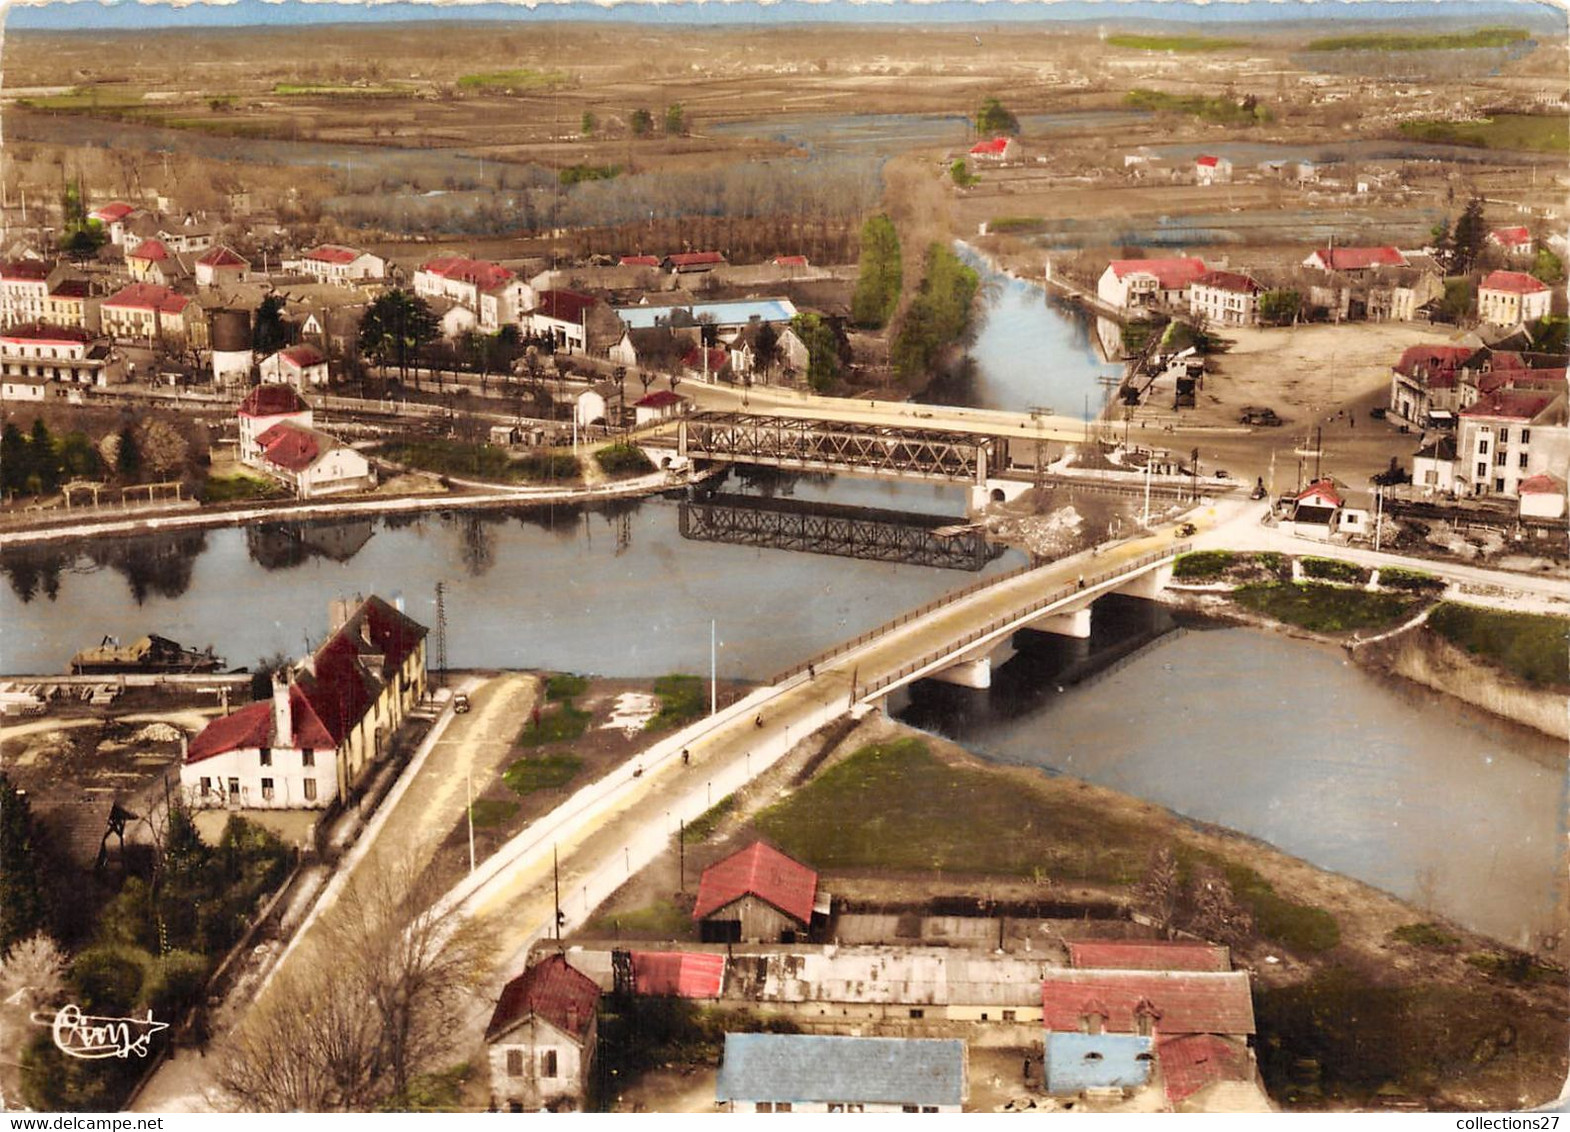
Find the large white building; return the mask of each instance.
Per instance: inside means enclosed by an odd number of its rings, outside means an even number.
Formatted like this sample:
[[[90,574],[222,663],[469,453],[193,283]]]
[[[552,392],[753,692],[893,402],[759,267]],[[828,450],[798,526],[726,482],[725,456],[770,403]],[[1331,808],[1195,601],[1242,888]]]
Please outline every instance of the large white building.
[[[759,1033],[727,1033],[716,1088],[716,1103],[734,1113],[961,1113],[967,1090],[966,1042],[956,1039],[868,1037]]]
[[[485,333],[495,333],[504,325],[517,323],[521,315],[534,304],[530,285],[510,270],[495,263],[458,256],[441,256],[426,262],[413,276],[413,289],[421,297],[449,299],[474,312],[476,328]]]
[[[36,324],[0,332],[0,401],[43,401],[52,396],[78,400],[84,387],[102,387],[122,378],[122,370],[106,343],[96,343],[91,335],[79,329]]]
[[[1499,326],[1513,326],[1520,323],[1533,322],[1549,314],[1552,292],[1548,285],[1528,274],[1521,272],[1498,270],[1492,272],[1481,281],[1478,291],[1478,318],[1483,322]]]
[[[1201,276],[1190,285],[1188,296],[1190,314],[1216,325],[1231,326],[1256,326],[1259,318],[1257,297],[1263,290],[1260,284],[1245,274],[1223,271],[1211,271]]]
[[[1187,307],[1189,287],[1209,271],[1203,260],[1196,257],[1170,257],[1148,259],[1111,261],[1098,282],[1097,292],[1100,299],[1113,307],[1129,310],[1167,306]]]
[[[363,281],[374,281],[384,279],[386,274],[386,260],[371,253],[340,245],[324,244],[305,251],[297,261],[286,262],[285,266],[312,276],[319,282],[347,285]]]
[[[1562,383],[1558,389],[1500,388],[1460,411],[1456,446],[1455,491],[1466,494],[1517,497],[1521,482],[1543,474],[1562,476],[1570,465],[1570,424],[1567,420],[1566,394]]]

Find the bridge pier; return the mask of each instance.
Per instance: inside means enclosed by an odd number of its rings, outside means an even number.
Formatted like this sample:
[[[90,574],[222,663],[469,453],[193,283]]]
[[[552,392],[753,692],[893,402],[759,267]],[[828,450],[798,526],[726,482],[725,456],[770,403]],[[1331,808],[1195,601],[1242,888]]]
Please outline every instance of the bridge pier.
[[[1117,587],[1116,592],[1149,600],[1156,600],[1170,582],[1173,571],[1172,563],[1168,562],[1133,577],[1123,584]]]
[[[1032,483],[1022,480],[984,479],[971,486],[969,500],[969,511],[973,514],[983,511],[990,505],[997,503],[1013,502],[1032,489]]]
[[[1034,630],[1083,640],[1090,638],[1092,606],[1088,604],[1081,609],[1046,616],[1030,622],[1025,627]]]
[[[930,679],[958,686],[984,691],[991,686],[993,669],[1006,663],[1016,654],[1011,638],[1006,638],[994,644],[984,647],[981,651],[964,656],[945,668],[930,675]]]

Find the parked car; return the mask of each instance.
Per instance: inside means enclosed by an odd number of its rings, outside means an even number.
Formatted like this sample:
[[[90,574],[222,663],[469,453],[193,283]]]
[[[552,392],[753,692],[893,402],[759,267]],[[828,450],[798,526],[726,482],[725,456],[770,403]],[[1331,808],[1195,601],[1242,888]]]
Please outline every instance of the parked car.
[[[460,714],[470,712],[471,706],[469,696],[465,693],[459,692],[454,694],[453,699],[453,708],[454,712]]]
[[[1283,422],[1273,410],[1267,407],[1245,407],[1239,415],[1239,422],[1246,425],[1258,425],[1270,427],[1279,427]]]
[[[1221,479],[1231,479],[1230,474],[1227,470],[1221,469],[1216,469],[1213,474],[1214,478]]]
[[[1369,409],[1369,416],[1374,419],[1381,420],[1385,419],[1387,415],[1387,409],[1382,406],[1375,406]]]

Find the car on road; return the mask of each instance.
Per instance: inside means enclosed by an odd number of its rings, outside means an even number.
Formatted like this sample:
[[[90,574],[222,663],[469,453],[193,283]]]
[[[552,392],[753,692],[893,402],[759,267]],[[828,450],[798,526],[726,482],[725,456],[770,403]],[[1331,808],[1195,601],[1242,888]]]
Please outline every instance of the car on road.
[[[1272,409],[1265,407],[1248,406],[1243,409],[1239,416],[1239,423],[1247,425],[1259,425],[1269,427],[1279,427],[1283,423],[1281,419]]]
[[[1177,527],[1175,532],[1178,537],[1188,537],[1194,535],[1197,531],[1197,526],[1191,522],[1184,522]]]
[[[1386,418],[1387,414],[1387,408],[1379,406],[1375,406],[1369,409],[1369,416],[1374,419],[1381,420]]]
[[[1229,471],[1222,469],[1216,469],[1213,474],[1216,479],[1230,479],[1231,477]]]
[[[453,699],[453,709],[455,713],[462,714],[471,711],[471,705],[469,697],[466,693],[459,692],[454,694]]]

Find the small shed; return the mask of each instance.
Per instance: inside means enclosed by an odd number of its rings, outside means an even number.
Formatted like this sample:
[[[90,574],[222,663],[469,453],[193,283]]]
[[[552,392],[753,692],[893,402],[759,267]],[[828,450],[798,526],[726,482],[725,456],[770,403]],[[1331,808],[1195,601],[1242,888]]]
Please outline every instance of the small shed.
[[[1562,517],[1566,512],[1566,481],[1545,472],[1523,479],[1518,486],[1520,518],[1525,519],[1540,519],[1553,520]]]
[[[685,414],[688,410],[689,403],[687,399],[671,391],[661,390],[648,394],[634,403],[635,425],[639,427]]]
[[[810,930],[818,897],[816,872],[760,841],[703,870],[693,913],[704,942],[775,941],[790,942]]]

